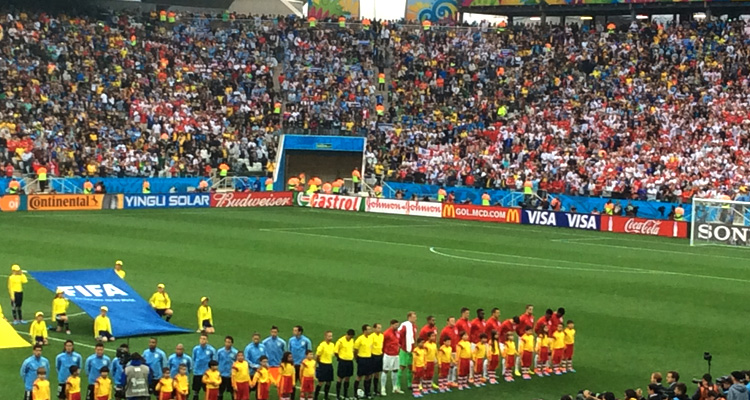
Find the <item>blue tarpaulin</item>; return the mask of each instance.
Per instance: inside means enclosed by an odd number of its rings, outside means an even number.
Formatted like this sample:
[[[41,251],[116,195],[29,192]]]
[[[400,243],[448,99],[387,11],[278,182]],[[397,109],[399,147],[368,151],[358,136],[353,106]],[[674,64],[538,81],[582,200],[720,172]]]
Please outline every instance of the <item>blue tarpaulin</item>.
[[[159,334],[191,332],[190,330],[176,326],[163,320],[146,301],[111,269],[88,270],[33,272],[30,273],[41,285],[54,292],[59,288],[63,290],[66,298],[78,306],[92,318],[96,318],[100,313],[100,307],[104,306],[108,307],[108,315],[111,321],[113,337],[128,337]]]

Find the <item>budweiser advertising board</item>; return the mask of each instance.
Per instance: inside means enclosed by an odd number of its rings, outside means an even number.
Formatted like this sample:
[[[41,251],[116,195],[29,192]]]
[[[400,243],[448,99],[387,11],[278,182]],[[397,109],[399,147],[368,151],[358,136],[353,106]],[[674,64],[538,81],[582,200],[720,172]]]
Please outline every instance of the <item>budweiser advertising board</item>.
[[[435,202],[412,201],[392,199],[372,198],[368,198],[366,202],[366,212],[402,215],[406,215],[430,217],[441,218],[442,204]]]
[[[521,210],[517,208],[496,207],[471,205],[451,204],[445,203],[442,209],[442,218],[491,222],[510,223],[520,224],[521,220]]]
[[[364,202],[362,197],[358,197],[335,195],[319,193],[316,193],[311,196],[309,203],[310,207],[317,208],[351,211],[363,211]]]
[[[210,206],[218,208],[245,207],[269,207],[292,206],[293,200],[293,192],[227,192],[225,193],[215,193],[211,195]]]
[[[610,216],[601,216],[601,230],[604,231],[644,235],[683,238],[688,238],[688,222],[678,221],[647,219],[632,217]]]

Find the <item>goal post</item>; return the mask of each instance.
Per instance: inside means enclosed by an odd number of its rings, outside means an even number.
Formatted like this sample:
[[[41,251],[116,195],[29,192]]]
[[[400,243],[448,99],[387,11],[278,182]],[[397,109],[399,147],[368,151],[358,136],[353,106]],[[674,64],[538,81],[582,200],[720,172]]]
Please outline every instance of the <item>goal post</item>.
[[[692,204],[692,219],[690,241],[690,246],[711,245],[738,246],[745,247],[750,246],[750,202],[743,202],[730,200],[710,199],[702,199],[694,198]]]

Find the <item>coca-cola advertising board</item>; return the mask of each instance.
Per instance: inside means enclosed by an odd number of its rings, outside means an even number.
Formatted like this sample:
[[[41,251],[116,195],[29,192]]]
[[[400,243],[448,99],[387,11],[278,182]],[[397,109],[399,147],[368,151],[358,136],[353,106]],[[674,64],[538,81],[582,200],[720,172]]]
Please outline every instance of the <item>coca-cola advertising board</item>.
[[[633,234],[655,236],[682,238],[688,238],[688,222],[680,221],[646,219],[633,217],[607,216],[602,215],[601,218],[601,230],[604,231]]]
[[[215,193],[211,195],[210,206],[219,208],[250,207],[269,207],[292,206],[293,202],[293,192],[227,192],[225,193]]]

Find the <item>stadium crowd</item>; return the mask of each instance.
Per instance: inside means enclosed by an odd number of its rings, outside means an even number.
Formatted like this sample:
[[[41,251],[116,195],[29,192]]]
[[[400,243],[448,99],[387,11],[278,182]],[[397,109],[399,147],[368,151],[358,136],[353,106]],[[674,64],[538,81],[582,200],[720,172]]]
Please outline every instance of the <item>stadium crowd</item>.
[[[700,379],[693,379],[692,383],[697,385],[692,395],[689,394],[687,384],[680,381],[680,374],[676,371],[669,371],[666,375],[666,386],[663,381],[665,377],[659,372],[652,373],[645,392],[642,388],[625,390],[622,397],[618,397],[612,392],[595,393],[588,390],[582,390],[574,397],[570,395],[563,395],[560,400],[659,400],[663,399],[686,400],[745,400],[750,394],[750,371],[734,371],[730,374],[718,378],[714,381],[711,374],[706,374]]]
[[[748,181],[745,159],[749,155],[750,25],[744,22],[687,21],[677,25],[637,22],[622,26],[522,26],[424,27],[379,21],[331,23],[288,17],[270,19],[225,15],[223,20],[194,15],[117,14],[103,20],[91,16],[16,12],[0,17],[5,37],[0,43],[0,156],[8,176],[17,171],[33,175],[41,166],[53,176],[202,176],[226,162],[236,174],[273,169],[277,132],[299,130],[368,135],[368,171],[395,180],[521,190],[525,181],[550,192],[685,202],[693,196],[733,195]]]

